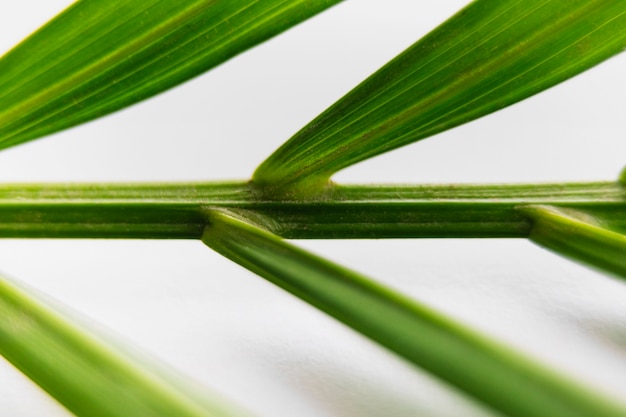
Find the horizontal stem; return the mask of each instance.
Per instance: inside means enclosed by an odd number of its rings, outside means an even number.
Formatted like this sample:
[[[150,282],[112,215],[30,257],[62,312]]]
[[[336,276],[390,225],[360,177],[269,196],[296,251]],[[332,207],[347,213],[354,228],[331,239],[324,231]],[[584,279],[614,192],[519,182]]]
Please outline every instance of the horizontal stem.
[[[623,0],[605,1],[583,0],[569,1],[547,0],[476,0],[414,44],[360,84],[298,132],[259,166],[254,175],[254,181],[269,193],[312,193],[322,188],[333,174],[356,163],[437,134],[491,113],[538,93],[582,72],[624,50],[626,43],[626,4]]]
[[[272,220],[272,232],[286,238],[387,238],[434,237],[528,237],[532,221],[518,207],[528,205],[548,205],[583,210],[591,215],[601,217],[608,228],[619,233],[626,233],[626,188],[614,182],[518,185],[368,185],[332,186],[319,196],[297,199],[267,199],[246,182],[240,182],[167,184],[17,184],[0,186],[0,237],[95,238],[162,238],[199,239],[206,224],[206,210],[211,208],[244,209]]]

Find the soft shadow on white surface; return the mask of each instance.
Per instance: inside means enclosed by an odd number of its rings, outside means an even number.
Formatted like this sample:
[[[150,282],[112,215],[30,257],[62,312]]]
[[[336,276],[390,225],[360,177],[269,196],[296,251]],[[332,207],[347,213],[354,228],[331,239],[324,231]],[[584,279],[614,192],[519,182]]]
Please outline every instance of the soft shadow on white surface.
[[[487,417],[489,412],[300,301],[225,260],[198,242],[134,241],[0,240],[0,271],[40,289],[261,416],[344,417],[410,417]],[[357,83],[463,5],[463,1],[422,2],[361,0],[346,2],[174,90],[106,118],[0,153],[0,181],[103,181],[214,180],[249,177],[255,167],[280,144]],[[365,273],[576,378],[618,398],[626,398],[626,311],[623,307],[626,289],[620,282],[560,258],[523,240],[383,240],[379,241],[301,241],[295,243]],[[350,182],[471,182],[611,180],[617,176],[626,155],[623,118],[626,56],[621,56],[561,86],[498,113],[343,171],[335,179]],[[36,415],[63,416],[68,414],[8,365],[0,361],[0,414],[21,417]],[[0,50],[9,49],[8,39],[16,41],[68,1],[30,1],[0,3]]]

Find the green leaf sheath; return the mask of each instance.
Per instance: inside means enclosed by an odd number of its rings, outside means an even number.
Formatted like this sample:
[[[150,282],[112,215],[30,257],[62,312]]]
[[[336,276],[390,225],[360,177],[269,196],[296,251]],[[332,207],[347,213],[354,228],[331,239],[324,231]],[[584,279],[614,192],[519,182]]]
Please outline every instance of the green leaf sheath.
[[[626,0],[477,0],[393,60],[358,86],[301,130],[259,166],[254,175],[254,182],[269,194],[307,193],[322,189],[333,173],[358,162],[449,129],[495,111],[544,90],[585,70],[621,51],[626,47]]]
[[[233,214],[219,210],[213,210],[208,213],[209,223],[202,237],[203,242],[221,254],[297,296],[400,355],[488,405],[510,416],[521,417],[624,417],[626,409],[614,404],[535,364],[529,360],[437,313],[356,273],[313,255],[284,241],[277,236],[243,219],[244,213]]]
[[[0,237],[29,237],[168,238],[199,239],[205,226],[204,212],[208,206],[230,209],[245,209],[272,220],[273,232],[285,238],[401,238],[418,237],[528,237],[532,221],[517,208],[526,205],[551,205],[583,210],[602,217],[616,231],[626,234],[626,189],[617,183],[605,182],[594,183],[533,185],[333,186],[325,195],[297,200],[267,200],[245,182],[228,183],[146,184],[0,185]]]
[[[70,411],[80,417],[127,417],[131,416],[154,417],[172,416],[199,417],[241,417],[249,415],[227,405],[176,373],[139,354],[110,343],[97,334],[80,320],[76,319],[41,295],[14,281],[0,276],[0,354],[30,378]]]
[[[573,259],[626,278],[626,237],[622,228],[622,233],[611,230],[601,217],[594,217],[585,212],[578,211],[548,206],[529,206],[521,210],[533,220],[533,224],[530,234],[530,239],[540,245]]]
[[[0,149],[40,137],[104,115],[140,101],[174,86],[209,69],[329,7],[340,0],[147,0],[137,1],[115,0],[80,0],[0,59]]]

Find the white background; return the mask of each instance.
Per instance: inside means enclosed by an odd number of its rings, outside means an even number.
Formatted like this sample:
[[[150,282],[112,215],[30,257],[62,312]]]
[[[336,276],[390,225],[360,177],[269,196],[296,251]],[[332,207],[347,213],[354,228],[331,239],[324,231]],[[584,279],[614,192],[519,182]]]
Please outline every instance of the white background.
[[[193,241],[0,240],[0,270],[47,293],[190,376],[262,416],[338,417],[488,416],[493,414],[331,319]],[[0,181],[147,181],[244,179],[250,176],[255,166],[297,130],[376,69],[460,8],[465,1],[353,0],[340,5],[180,87],[112,116],[0,153]],[[615,398],[626,398],[626,285],[564,259],[522,240],[451,240],[299,241],[301,245],[382,281]],[[608,180],[616,178],[626,161],[625,86],[626,56],[622,55],[560,86],[488,117],[350,168],[334,177],[339,182],[508,182]],[[64,416],[69,414],[5,362],[0,362],[0,416]],[[70,2],[66,0],[0,2],[0,52],[8,49]]]

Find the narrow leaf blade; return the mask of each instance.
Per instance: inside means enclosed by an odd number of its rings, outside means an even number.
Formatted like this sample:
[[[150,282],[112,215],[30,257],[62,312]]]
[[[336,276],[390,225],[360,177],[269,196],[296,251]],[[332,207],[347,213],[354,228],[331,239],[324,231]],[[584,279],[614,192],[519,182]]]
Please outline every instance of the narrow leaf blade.
[[[32,290],[12,280],[0,276],[0,354],[77,416],[94,417],[117,417],[140,416],[151,417],[174,416],[197,417],[241,417],[250,415],[231,406],[169,369],[127,348],[121,348],[118,343],[111,343],[77,319],[69,316],[67,312]]]
[[[565,209],[549,206],[529,206],[521,209],[533,222],[529,238],[536,243],[540,245],[572,259],[592,266],[626,279],[626,235],[611,230],[604,226],[599,218],[593,217],[582,211]]]
[[[201,239],[209,246],[227,257],[313,305],[407,359],[454,385],[463,391],[510,416],[527,417],[578,417],[623,416],[626,410],[544,369],[525,358],[437,313],[354,272],[341,267],[298,248],[242,218],[242,214],[215,210],[209,213],[209,223]]]
[[[191,1],[163,0],[136,1],[106,0],[80,0],[3,57],[0,61],[0,149],[21,143],[94,119],[138,102],[183,82],[213,67],[327,8],[341,0],[272,0],[256,1],[232,0],[195,0]]]
[[[301,130],[259,166],[254,175],[254,182],[268,193],[287,193],[308,188],[318,191],[326,184],[333,173],[365,159],[433,135],[500,109],[546,89],[587,69],[623,50],[626,46],[626,0],[574,0],[565,2],[557,0],[477,0],[393,60],[358,86]]]

